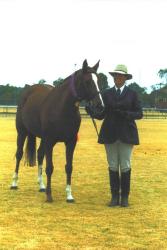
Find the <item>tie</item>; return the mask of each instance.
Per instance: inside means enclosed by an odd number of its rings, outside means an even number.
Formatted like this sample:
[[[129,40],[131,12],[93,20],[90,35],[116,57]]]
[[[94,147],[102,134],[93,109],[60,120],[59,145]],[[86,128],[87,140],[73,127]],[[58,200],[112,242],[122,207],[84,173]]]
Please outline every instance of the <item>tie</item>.
[[[120,96],[121,92],[120,88],[118,88],[116,92],[118,98]]]

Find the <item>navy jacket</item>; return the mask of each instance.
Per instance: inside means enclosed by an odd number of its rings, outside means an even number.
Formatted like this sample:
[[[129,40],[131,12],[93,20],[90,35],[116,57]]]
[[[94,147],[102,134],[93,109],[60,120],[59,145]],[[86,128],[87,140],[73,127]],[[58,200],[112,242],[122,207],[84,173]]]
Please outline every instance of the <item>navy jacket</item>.
[[[121,97],[117,97],[115,87],[109,89],[105,91],[103,95],[103,99],[105,104],[105,110],[99,115],[95,115],[94,118],[99,119],[104,119],[101,128],[98,140],[99,143],[104,144],[109,144],[114,143],[117,139],[124,143],[135,145],[139,144],[139,139],[137,127],[135,121],[137,119],[141,119],[143,116],[141,105],[136,92],[130,89],[129,87],[125,86],[120,96]]]

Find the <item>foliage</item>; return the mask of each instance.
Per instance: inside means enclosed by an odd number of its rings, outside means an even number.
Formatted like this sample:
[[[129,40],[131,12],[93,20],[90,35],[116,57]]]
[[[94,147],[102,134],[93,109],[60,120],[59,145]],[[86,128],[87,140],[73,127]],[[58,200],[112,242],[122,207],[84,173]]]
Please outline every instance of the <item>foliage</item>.
[[[21,87],[17,87],[11,86],[8,84],[6,86],[2,85],[0,85],[0,105],[17,105],[21,91],[22,91],[22,88]]]
[[[135,82],[130,84],[127,86],[134,90],[140,95],[145,94],[147,89],[145,87],[141,87],[136,83]]]
[[[163,69],[160,69],[158,73],[159,77],[162,79],[164,79],[166,84],[167,84],[167,68]]]
[[[39,84],[45,84],[46,80],[44,79],[40,79],[38,83]]]
[[[101,73],[99,73],[98,76],[98,83],[100,91],[102,91],[109,87],[107,77],[105,74]]]
[[[152,106],[150,104],[149,96],[146,91],[147,89],[145,87],[141,87],[136,83],[135,82],[130,84],[127,86],[137,92],[138,95],[140,100],[141,100],[142,106],[144,107],[148,107]]]
[[[63,78],[58,78],[57,80],[53,81],[53,85],[56,86],[58,86],[62,84],[64,80]]]
[[[143,107],[157,107],[159,99],[160,100],[165,100],[167,94],[165,90],[167,87],[167,69],[160,69],[158,73],[160,78],[161,78],[166,80],[166,84],[162,83],[155,84],[151,86],[152,90],[150,94],[147,93],[147,88],[143,87],[141,87],[135,82],[132,83],[128,85],[129,87],[137,92],[141,101]],[[8,83],[6,86],[0,85],[0,105],[17,105],[20,94],[23,88],[11,86]],[[98,82],[100,91],[102,91],[109,87],[107,77],[105,74],[99,72],[98,77]],[[54,86],[58,86],[62,84],[64,80],[64,79],[60,77],[56,80],[52,82]],[[41,84],[45,84],[45,79],[40,79],[38,83]],[[81,106],[85,106],[85,102],[81,101]],[[162,106],[167,108],[167,101],[165,105]]]

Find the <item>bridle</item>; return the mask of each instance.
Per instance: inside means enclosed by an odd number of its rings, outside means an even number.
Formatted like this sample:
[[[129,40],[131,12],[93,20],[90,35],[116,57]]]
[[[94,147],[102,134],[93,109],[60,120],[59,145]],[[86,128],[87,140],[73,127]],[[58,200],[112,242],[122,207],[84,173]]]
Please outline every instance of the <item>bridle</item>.
[[[71,79],[69,84],[71,91],[73,95],[77,100],[78,101],[82,101],[83,99],[83,97],[79,96],[76,90],[76,88],[74,82],[75,72],[71,75]],[[99,91],[96,92],[93,96],[86,98],[87,103],[90,105],[90,102],[95,99],[98,95],[102,93],[103,92],[99,90]],[[86,89],[87,94],[88,93],[89,93],[88,89]],[[86,88],[86,86],[84,87]]]
[[[76,101],[81,101],[83,98],[79,96],[76,90],[75,83],[74,85],[74,81],[75,71],[71,76],[70,85],[69,85],[71,89],[73,96],[78,100]],[[99,90],[100,91],[98,91],[92,96],[86,100],[89,106],[90,104],[91,106],[91,101],[95,99],[97,96],[98,95],[99,95],[103,92]],[[97,126],[95,121],[93,117],[90,115],[91,118],[97,134],[98,137],[99,135],[99,134]],[[89,93],[88,90],[87,93]]]
[[[73,95],[77,100],[77,101],[81,101],[81,97],[79,97],[79,94],[78,96],[75,86],[74,81],[75,71],[71,76],[71,77],[70,81],[69,86]]]

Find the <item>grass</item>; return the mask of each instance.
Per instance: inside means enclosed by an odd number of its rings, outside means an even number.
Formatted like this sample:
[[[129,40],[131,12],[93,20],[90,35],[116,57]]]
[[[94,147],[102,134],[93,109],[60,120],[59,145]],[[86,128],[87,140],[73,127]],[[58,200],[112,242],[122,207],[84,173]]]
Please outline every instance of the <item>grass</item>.
[[[37,168],[25,167],[22,160],[19,176],[19,189],[16,191],[9,189],[15,165],[16,135],[14,118],[1,118],[0,123],[0,195],[1,199],[0,204],[0,250],[21,249],[45,250],[56,249],[108,249],[119,250],[130,249],[142,250],[146,249],[155,250],[167,249],[167,199],[166,195],[167,185],[167,175],[166,171],[167,163],[167,120],[142,120],[137,122],[139,130],[141,145],[134,148],[132,160],[132,175],[130,201],[130,208],[110,208],[105,205],[110,199],[107,163],[103,145],[97,144],[97,140],[96,133],[90,119],[83,119],[80,131],[78,144],[75,151],[74,160],[74,166],[72,186],[73,194],[76,200],[75,204],[66,204],[65,185],[66,178],[64,168],[65,161],[63,144],[57,144],[54,149],[54,163],[55,167],[53,175],[53,181],[52,185],[54,202],[51,204],[45,203],[45,194],[38,192],[37,177]],[[101,123],[97,122],[99,128]]]

